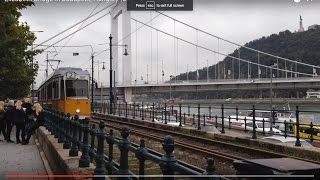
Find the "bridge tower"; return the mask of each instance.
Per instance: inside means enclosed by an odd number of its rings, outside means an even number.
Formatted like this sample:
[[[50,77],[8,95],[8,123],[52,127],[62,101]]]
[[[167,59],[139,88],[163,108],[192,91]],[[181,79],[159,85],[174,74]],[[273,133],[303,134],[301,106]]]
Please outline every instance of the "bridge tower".
[[[132,68],[131,57],[131,34],[130,36],[131,30],[131,15],[130,11],[127,11],[127,2],[125,1],[118,1],[117,3],[110,12],[111,18],[111,32],[112,38],[113,36],[112,42],[115,46],[113,46],[112,52],[113,60],[113,68],[115,72],[115,81],[118,85],[119,83],[119,74],[121,71],[122,75],[122,84],[125,85],[130,85],[131,83]],[[122,58],[122,70],[121,68],[119,72],[118,64],[119,66],[119,59],[118,55],[119,51],[119,46],[116,46],[119,43],[123,45],[127,45],[127,51],[129,55],[127,56],[121,56]],[[118,29],[118,18],[121,14],[122,16],[122,36],[124,37],[121,42],[119,42]]]
[[[122,84],[125,85],[131,85],[132,81],[131,77],[132,73],[131,50],[132,46],[131,45],[131,15],[130,11],[127,11],[127,2],[125,1],[118,1],[117,3],[110,12],[111,18],[111,34],[113,38],[112,43],[116,46],[113,46],[112,51],[113,51],[112,55],[113,59],[113,68],[115,72],[115,78],[116,87],[118,83],[119,85],[119,74],[122,73]],[[122,70],[121,68],[119,72],[118,64],[119,66],[119,58],[118,53],[119,53],[118,49],[119,49],[118,43],[122,44],[123,45],[127,45],[127,51],[129,55],[127,56],[120,56],[122,59]],[[124,98],[125,102],[131,102],[132,100],[132,88],[125,88],[124,91]],[[118,27],[118,18],[121,14],[122,16],[122,42],[119,42]]]

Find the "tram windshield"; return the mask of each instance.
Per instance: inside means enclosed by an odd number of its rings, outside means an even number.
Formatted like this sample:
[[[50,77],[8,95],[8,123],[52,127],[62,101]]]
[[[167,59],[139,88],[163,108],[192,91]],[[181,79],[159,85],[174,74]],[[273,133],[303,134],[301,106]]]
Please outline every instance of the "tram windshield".
[[[69,97],[73,97],[77,96],[84,97],[88,97],[88,81],[84,80],[66,80],[66,96]]]

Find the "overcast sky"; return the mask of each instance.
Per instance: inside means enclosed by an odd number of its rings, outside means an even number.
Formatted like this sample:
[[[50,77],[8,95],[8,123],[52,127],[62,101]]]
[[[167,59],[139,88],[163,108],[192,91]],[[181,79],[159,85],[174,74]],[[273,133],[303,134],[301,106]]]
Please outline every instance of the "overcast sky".
[[[194,0],[194,11],[167,11],[165,14],[205,31],[240,44],[244,44],[255,39],[285,30],[296,31],[299,27],[299,15],[302,15],[305,30],[311,25],[320,23],[320,0],[302,0],[298,3],[293,0]],[[138,82],[146,81],[148,76],[149,81],[162,81],[162,61],[166,80],[171,75],[179,74],[188,70],[206,67],[208,62],[209,66],[225,58],[198,48],[198,59],[196,55],[196,47],[181,41],[176,42],[173,38],[152,29],[152,42],[150,28],[144,26],[139,30],[131,34],[131,40],[132,82],[137,78]],[[45,31],[37,34],[36,44],[44,41],[85,18],[96,8],[95,12],[107,6],[113,2],[99,2],[37,2],[34,6],[22,11],[21,21],[27,21],[33,31]],[[74,35],[70,41],[68,37],[56,45],[64,45],[68,41],[67,46],[76,45],[92,45],[94,52],[99,52],[108,48],[108,45],[100,45],[108,42],[108,37],[110,33],[110,15],[106,16]],[[174,26],[176,36],[194,43],[197,42],[197,34],[195,30],[178,23],[155,12],[146,11],[142,12],[132,11],[131,17],[147,23],[151,17],[155,17],[152,21],[152,26],[174,35]],[[63,61],[58,67],[72,66],[86,69],[91,72],[90,47],[72,48],[66,47],[62,49],[58,47],[47,49],[51,51],[59,51],[58,55],[53,58],[54,52],[48,52],[49,59],[58,59]],[[238,47],[219,41],[219,50],[217,38],[198,32],[198,44],[207,48],[227,54],[232,52]],[[105,52],[94,58],[98,61],[105,62],[106,71],[102,71],[102,63],[99,64],[99,83],[107,84],[109,80],[109,52]],[[46,52],[36,57],[40,64],[40,69],[36,81],[38,86],[45,78],[45,66]],[[76,27],[45,44],[52,44],[76,30],[80,26]],[[111,9],[106,9],[95,17],[88,19],[84,25],[107,13]],[[131,20],[131,32],[136,30],[136,22]],[[98,62],[95,66],[95,78],[98,79]],[[73,56],[72,52],[79,52],[79,56]],[[123,67],[122,62],[119,58],[119,68]],[[56,68],[58,63],[52,63],[52,68]],[[123,35],[119,31],[119,41]],[[120,83],[123,75],[119,73]],[[49,73],[53,72],[50,67]],[[138,28],[142,25],[138,23]],[[120,15],[119,22],[122,19]]]

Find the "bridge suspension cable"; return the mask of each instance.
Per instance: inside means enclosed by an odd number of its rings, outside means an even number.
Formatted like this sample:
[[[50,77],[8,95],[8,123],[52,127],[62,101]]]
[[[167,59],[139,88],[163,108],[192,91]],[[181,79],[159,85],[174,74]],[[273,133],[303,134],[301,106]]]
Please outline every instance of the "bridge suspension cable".
[[[284,72],[295,73],[307,76],[314,76],[313,74],[309,74],[300,72],[295,72],[291,70],[283,69],[281,69],[274,67],[261,64],[260,64],[246,60],[229,55],[219,52],[216,51],[203,46],[201,46],[189,41],[176,36],[172,35],[171,34],[154,27],[152,27],[149,25],[145,23],[134,18],[130,18],[133,20],[146,26],[154,29],[164,34],[180,40],[184,42],[200,48],[211,52],[216,53],[219,55],[225,56],[226,57],[233,58],[240,61],[256,65],[258,66],[259,65],[266,68],[270,69],[279,70]]]
[[[301,62],[292,60],[287,58],[285,58],[278,56],[265,52],[258,50],[242,45],[239,44],[223,38],[205,31],[193,26],[183,22],[179,20],[168,15],[164,14],[164,12],[155,11],[158,13],[164,16],[182,24],[203,33],[216,38],[237,46],[250,50],[254,51],[258,53],[262,54],[276,58],[291,62],[296,63],[307,66],[320,69],[320,66],[318,66]]]

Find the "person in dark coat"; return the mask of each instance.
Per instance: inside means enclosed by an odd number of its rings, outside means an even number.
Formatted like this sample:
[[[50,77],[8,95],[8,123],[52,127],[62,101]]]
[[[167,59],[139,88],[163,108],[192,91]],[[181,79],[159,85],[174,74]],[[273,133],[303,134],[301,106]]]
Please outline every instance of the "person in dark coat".
[[[6,140],[6,130],[5,132],[6,128],[6,113],[4,109],[4,104],[6,104],[2,101],[0,101],[0,134],[2,133],[5,140]],[[1,139],[0,141],[2,141]]]
[[[24,106],[26,114],[27,120],[26,118],[26,123],[29,123],[34,121],[34,110],[32,108],[32,102],[30,98],[25,98],[24,102]]]
[[[13,100],[9,100],[11,101],[8,101],[8,105],[6,111],[6,122],[7,128],[6,126],[7,138],[7,142],[11,143],[15,141],[13,141],[11,139],[11,133],[13,125],[14,125],[15,111],[16,110],[14,105],[14,101]]]
[[[15,126],[16,124],[16,134],[17,144],[25,141],[25,126],[26,114],[22,108],[22,103],[21,101],[17,101],[15,105],[16,107],[14,121]],[[21,136],[22,142],[19,137],[19,136],[21,131]]]
[[[25,145],[28,144],[32,134],[34,133],[36,129],[37,129],[41,126],[43,126],[44,122],[44,113],[42,112],[42,108],[40,104],[39,103],[35,103],[37,104],[34,104],[33,109],[35,110],[34,112],[34,116],[36,120],[35,122],[31,122],[30,128],[27,130],[26,131],[27,136],[26,140],[21,144]]]

